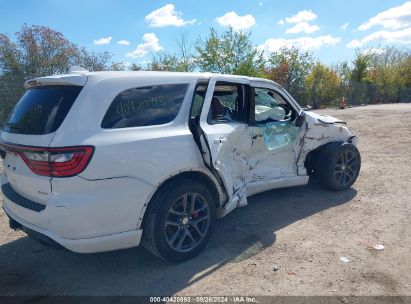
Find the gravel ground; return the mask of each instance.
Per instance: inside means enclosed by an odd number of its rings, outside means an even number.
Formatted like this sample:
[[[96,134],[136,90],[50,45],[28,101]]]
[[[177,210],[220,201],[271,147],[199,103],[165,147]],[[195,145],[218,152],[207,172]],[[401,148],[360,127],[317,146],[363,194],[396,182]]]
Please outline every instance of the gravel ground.
[[[411,103],[361,107],[343,110],[322,110],[318,112],[332,115],[347,121],[360,138],[359,145],[363,161],[361,174],[353,189],[337,193],[322,190],[315,182],[303,187],[275,190],[257,195],[249,199],[249,206],[238,209],[217,223],[214,235],[205,251],[196,258],[183,264],[175,265],[158,260],[139,248],[99,254],[82,255],[46,247],[26,237],[23,233],[10,230],[4,212],[0,210],[0,295],[244,295],[411,295],[411,223],[410,219],[411,159]],[[386,248],[381,251],[368,249],[364,242],[372,244],[383,244]],[[350,259],[349,263],[342,262],[339,257],[346,257]]]

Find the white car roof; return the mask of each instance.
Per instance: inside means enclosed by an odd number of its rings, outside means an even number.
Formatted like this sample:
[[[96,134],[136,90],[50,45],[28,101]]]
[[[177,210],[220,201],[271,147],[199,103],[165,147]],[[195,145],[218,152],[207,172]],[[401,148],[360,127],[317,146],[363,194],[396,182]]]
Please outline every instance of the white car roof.
[[[171,80],[169,78],[177,79],[180,81],[184,80],[189,82],[201,79],[207,79],[213,76],[221,78],[233,79],[233,78],[250,80],[251,81],[260,81],[270,83],[274,83],[273,81],[265,79],[246,76],[213,73],[191,72],[175,72],[153,71],[109,71],[93,72],[81,71],[76,73],[55,75],[35,78],[25,82],[25,87],[28,88],[37,85],[55,85],[59,84],[68,85],[84,85],[87,81],[88,78],[98,81],[116,78],[152,78],[153,84]]]

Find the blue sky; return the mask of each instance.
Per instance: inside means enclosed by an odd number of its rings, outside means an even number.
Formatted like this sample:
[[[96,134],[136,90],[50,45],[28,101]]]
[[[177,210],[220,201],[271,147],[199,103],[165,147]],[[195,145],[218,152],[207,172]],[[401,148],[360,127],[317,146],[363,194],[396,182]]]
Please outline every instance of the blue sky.
[[[281,1],[257,0],[196,1],[192,0],[147,1],[129,0],[18,0],[2,0],[1,5],[0,32],[12,35],[19,30],[24,23],[31,25],[44,25],[62,32],[69,40],[92,51],[107,51],[113,54],[113,61],[141,64],[150,59],[153,54],[164,51],[173,52],[175,48],[175,38],[183,32],[194,43],[199,35],[204,37],[212,26],[221,32],[230,25],[239,30],[251,30],[254,44],[268,53],[283,45],[293,45],[313,52],[315,56],[325,63],[332,64],[346,59],[351,60],[357,47],[370,47],[377,48],[389,44],[393,44],[406,48],[411,47],[411,1],[383,0],[328,1],[324,0],[285,0]]]

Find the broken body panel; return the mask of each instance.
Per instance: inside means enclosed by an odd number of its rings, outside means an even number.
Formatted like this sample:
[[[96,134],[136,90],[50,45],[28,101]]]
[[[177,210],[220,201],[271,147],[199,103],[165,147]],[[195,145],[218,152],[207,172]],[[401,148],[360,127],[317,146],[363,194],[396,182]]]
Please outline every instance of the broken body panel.
[[[234,209],[247,204],[247,197],[267,190],[284,187],[304,185],[308,183],[308,175],[304,164],[307,154],[311,151],[330,142],[337,141],[345,142],[350,140],[353,136],[348,128],[336,124],[345,123],[333,117],[320,115],[310,112],[304,112],[291,96],[279,86],[270,82],[260,81],[249,81],[223,77],[224,81],[239,83],[248,85],[252,88],[266,88],[277,92],[285,98],[288,104],[298,116],[304,117],[304,123],[297,125],[296,120],[277,120],[283,110],[275,108],[264,111],[264,106],[255,106],[255,117],[259,116],[259,120],[265,120],[267,116],[276,117],[271,121],[266,123],[246,122],[232,122],[224,124],[210,124],[207,119],[216,84],[221,78],[211,76],[204,102],[200,121],[201,135],[200,146],[206,166],[211,168],[217,178],[223,181],[222,189],[226,192],[227,200],[221,203],[222,207],[219,211],[218,216],[223,217]],[[251,104],[247,105],[252,108]]]

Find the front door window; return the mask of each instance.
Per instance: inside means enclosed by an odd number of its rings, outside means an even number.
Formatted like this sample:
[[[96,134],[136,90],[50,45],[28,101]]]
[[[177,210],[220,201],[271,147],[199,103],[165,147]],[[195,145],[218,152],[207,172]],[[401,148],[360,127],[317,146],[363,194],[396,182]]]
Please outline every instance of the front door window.
[[[293,122],[296,117],[296,112],[278,92],[264,88],[254,88],[255,96],[255,122],[261,129],[263,138],[266,145],[267,149],[271,150],[278,149],[293,143],[296,138],[298,129]]]

